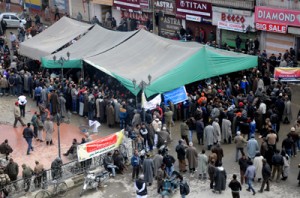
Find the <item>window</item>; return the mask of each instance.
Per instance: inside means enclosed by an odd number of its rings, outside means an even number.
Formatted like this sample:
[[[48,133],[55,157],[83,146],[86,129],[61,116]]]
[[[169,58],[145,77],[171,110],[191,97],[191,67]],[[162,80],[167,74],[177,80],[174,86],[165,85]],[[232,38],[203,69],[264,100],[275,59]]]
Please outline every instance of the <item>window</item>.
[[[5,15],[4,14],[3,19],[9,19],[9,15]]]
[[[14,20],[20,20],[15,16],[11,16],[11,19]]]

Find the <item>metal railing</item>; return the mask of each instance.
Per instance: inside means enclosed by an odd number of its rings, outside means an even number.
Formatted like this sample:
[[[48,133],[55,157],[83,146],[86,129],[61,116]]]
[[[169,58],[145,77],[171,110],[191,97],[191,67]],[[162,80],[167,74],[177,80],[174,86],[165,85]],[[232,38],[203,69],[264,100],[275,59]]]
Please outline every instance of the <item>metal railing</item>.
[[[103,162],[105,154],[101,155],[93,158],[82,162],[78,162],[77,159],[62,165],[61,169],[61,173],[59,178],[53,178],[51,169],[45,170],[42,175],[34,175],[30,178],[26,179],[19,179],[10,183],[0,190],[1,193],[3,190],[9,193],[9,197],[19,197],[26,194],[28,192],[33,192],[43,188],[47,188],[48,184],[50,184],[54,179],[59,181],[63,181],[84,173],[88,170],[95,169],[103,166]],[[134,148],[130,139],[129,139],[127,144],[122,143],[119,148],[121,153],[127,160],[131,158],[132,154]],[[38,186],[38,177],[41,177],[40,184]],[[77,158],[77,156],[73,156],[73,160]],[[28,191],[27,188],[28,183],[29,185]]]
[[[43,188],[46,188],[54,179],[52,176],[52,172],[51,169],[49,169],[44,171],[43,175],[34,175],[30,178],[24,179],[19,179],[15,181],[11,182],[2,189],[0,189],[0,192],[3,192],[3,190],[9,194],[9,197],[18,197],[24,195],[28,192],[33,192]],[[93,169],[99,167],[101,164],[98,159],[101,157],[97,157],[83,162],[78,162],[77,160],[73,161],[67,163],[62,165],[61,169],[62,169],[61,177],[55,179],[61,181],[71,178],[77,175],[79,175],[83,173],[88,169]],[[41,180],[40,185],[38,185],[38,177],[41,177]],[[29,185],[28,190],[27,189],[27,185]]]

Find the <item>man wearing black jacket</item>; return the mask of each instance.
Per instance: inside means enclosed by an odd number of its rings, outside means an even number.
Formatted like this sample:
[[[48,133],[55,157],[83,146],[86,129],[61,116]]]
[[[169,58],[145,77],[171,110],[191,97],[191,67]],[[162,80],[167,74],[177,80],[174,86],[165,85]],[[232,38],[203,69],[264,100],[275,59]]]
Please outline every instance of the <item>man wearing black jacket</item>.
[[[134,186],[136,191],[137,197],[142,198],[146,198],[147,196],[147,186],[144,180],[144,175],[140,175],[138,180],[135,181]]]
[[[237,181],[237,177],[234,173],[233,175],[233,178],[229,184],[230,185],[228,185],[230,189],[231,187],[232,193],[232,197],[235,198],[240,198],[240,192],[242,189],[242,187],[239,181]]]

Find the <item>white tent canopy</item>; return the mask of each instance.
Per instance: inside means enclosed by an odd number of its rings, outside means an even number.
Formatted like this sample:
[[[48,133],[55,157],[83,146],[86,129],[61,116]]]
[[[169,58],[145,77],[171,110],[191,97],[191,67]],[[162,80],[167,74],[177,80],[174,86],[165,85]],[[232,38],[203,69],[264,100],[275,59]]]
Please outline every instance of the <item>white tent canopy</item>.
[[[47,56],[54,52],[66,44],[80,35],[86,32],[91,26],[91,25],[74,20],[67,17],[63,17],[58,21],[48,28],[39,34],[28,40],[20,44],[20,54],[35,60],[40,60],[42,57]]]
[[[152,80],[155,80],[162,75],[166,73],[176,65],[182,62],[203,47],[200,44],[191,42],[188,43],[175,41],[163,38],[143,30],[141,30],[125,42],[114,48],[102,54],[90,57],[84,58],[84,61],[114,77],[121,76],[131,81],[131,80],[135,79],[138,84],[143,81],[147,82],[147,77],[150,73]]]
[[[52,60],[54,55],[57,57],[62,57],[67,58],[67,52],[71,53],[69,58],[70,60],[75,59],[82,59],[86,57],[93,56],[104,52],[116,46],[124,41],[129,38],[137,32],[138,31],[124,32],[120,32],[108,30],[98,25],[95,25],[91,30],[80,39],[76,42],[68,47],[65,48],[60,51],[48,56],[44,57],[44,58],[48,60]]]

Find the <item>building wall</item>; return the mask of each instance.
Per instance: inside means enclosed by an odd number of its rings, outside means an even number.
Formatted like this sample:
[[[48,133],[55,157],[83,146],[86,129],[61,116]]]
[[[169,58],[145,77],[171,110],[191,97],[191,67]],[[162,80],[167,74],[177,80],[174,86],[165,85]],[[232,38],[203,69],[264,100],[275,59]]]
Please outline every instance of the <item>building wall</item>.
[[[256,5],[259,6],[264,6],[280,8],[290,9],[294,9],[299,10],[300,8],[300,1],[298,0],[256,0]]]
[[[69,4],[70,4],[69,8],[69,13],[72,18],[76,18],[78,14],[79,11],[82,15],[84,21],[89,21],[89,13],[91,18],[92,18],[91,12],[90,14],[88,11],[88,7],[89,7],[87,3],[83,3],[83,1],[81,0],[69,0]],[[91,3],[90,5],[92,5]]]

